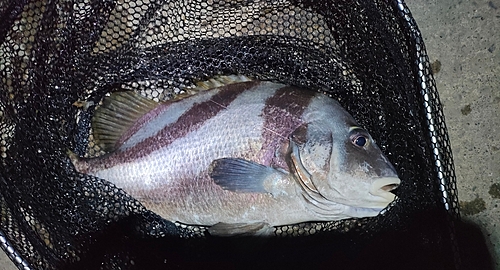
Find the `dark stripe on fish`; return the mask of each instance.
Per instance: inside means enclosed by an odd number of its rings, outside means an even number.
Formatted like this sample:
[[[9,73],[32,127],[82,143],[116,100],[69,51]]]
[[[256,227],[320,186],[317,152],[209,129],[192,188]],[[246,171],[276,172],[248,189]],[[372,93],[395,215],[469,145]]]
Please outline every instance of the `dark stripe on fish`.
[[[149,137],[124,151],[119,150],[111,154],[106,158],[106,162],[103,162],[99,159],[86,160],[90,163],[97,162],[94,164],[88,164],[92,171],[97,171],[113,167],[115,165],[134,161],[148,155],[152,152],[169,145],[177,139],[185,136],[201,127],[204,122],[214,117],[220,112],[227,108],[241,93],[258,85],[260,81],[250,81],[221,87],[219,91],[208,100],[200,103],[196,103],[188,110],[179,117],[178,120],[171,124],[166,126],[158,132],[155,136]]]
[[[288,86],[278,89],[274,95],[266,100],[265,106],[263,110],[264,120],[264,127],[262,137],[264,141],[260,152],[261,154],[260,159],[266,165],[283,168],[287,168],[287,165],[282,158],[276,157],[276,149],[278,149],[288,140],[288,136],[297,128],[302,124],[302,115],[304,111],[308,106],[311,100],[317,93],[292,86]]]

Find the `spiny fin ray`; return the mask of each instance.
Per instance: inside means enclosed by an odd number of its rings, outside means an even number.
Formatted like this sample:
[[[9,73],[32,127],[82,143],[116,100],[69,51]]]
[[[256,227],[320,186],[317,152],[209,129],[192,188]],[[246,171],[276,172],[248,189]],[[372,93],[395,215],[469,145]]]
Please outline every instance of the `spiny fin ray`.
[[[187,89],[186,90],[196,91],[200,91],[207,90],[232,84],[236,83],[252,81],[252,79],[246,76],[242,75],[223,75],[219,76],[215,76],[215,77],[208,80],[204,81],[197,82],[195,87]]]
[[[102,105],[96,110],[92,122],[93,136],[100,147],[105,151],[112,151],[116,149],[116,144],[127,130],[129,130],[142,116],[156,107],[159,103],[141,96],[135,92],[129,91],[123,92],[113,92],[110,96],[105,98]]]

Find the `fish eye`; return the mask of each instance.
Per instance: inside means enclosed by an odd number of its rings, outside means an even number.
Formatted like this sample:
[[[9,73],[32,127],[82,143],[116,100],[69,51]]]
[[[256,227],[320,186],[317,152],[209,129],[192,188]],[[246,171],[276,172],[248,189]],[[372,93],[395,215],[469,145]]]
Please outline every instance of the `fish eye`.
[[[361,135],[357,137],[353,140],[353,142],[354,144],[360,147],[364,147],[367,143],[367,138]]]
[[[355,146],[362,148],[366,147],[369,143],[369,136],[361,129],[357,129],[359,130],[353,130],[351,136],[350,135],[351,141]]]

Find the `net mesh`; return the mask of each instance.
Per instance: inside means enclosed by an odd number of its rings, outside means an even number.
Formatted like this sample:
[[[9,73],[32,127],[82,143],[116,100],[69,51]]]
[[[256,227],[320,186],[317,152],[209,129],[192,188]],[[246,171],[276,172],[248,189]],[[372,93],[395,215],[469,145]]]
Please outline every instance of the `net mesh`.
[[[19,268],[54,269],[141,269],[154,266],[168,266],[180,268],[208,267],[212,265],[243,268],[259,266],[298,266],[348,265],[352,267],[394,265],[440,266],[443,270],[461,265],[454,224],[459,215],[451,150],[441,107],[422,39],[409,11],[402,1],[187,1],[91,1],[47,1],[0,1],[0,120],[0,238],[2,246]],[[262,80],[269,80],[316,89],[338,100],[371,135],[394,165],[403,182],[396,192],[398,198],[386,212],[374,218],[290,225],[276,228],[276,237],[265,239],[242,238],[232,239],[208,237],[205,228],[172,223],[147,210],[137,201],[109,182],[76,172],[66,154],[69,149],[82,156],[96,156],[103,152],[91,140],[90,121],[96,106],[107,93],[122,89],[132,90],[157,101],[171,99],[199,81],[221,74],[242,74]]]

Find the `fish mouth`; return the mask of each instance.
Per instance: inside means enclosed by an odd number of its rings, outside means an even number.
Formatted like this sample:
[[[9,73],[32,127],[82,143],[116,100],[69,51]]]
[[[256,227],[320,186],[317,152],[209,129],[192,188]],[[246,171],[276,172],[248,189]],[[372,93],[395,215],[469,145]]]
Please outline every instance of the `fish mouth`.
[[[374,201],[388,204],[394,200],[396,196],[391,191],[395,189],[400,185],[401,181],[398,177],[380,177],[375,180],[370,187],[369,193],[374,196]]]

